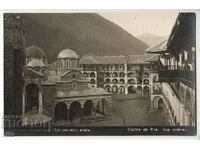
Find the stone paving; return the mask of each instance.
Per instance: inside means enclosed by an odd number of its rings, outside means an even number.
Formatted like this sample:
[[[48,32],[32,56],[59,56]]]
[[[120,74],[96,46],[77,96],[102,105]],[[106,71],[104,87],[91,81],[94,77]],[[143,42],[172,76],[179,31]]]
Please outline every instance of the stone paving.
[[[167,117],[165,112],[161,111],[153,112],[155,111],[148,111],[149,104],[149,100],[150,98],[146,96],[126,95],[123,96],[119,95],[114,95],[112,98],[112,119],[110,120],[94,122],[84,123],[77,126],[167,126]]]

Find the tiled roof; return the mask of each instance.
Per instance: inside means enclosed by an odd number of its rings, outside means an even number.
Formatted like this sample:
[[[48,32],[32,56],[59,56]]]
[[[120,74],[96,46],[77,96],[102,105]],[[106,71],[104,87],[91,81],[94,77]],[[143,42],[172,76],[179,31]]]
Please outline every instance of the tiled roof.
[[[167,41],[169,40],[166,39],[150,47],[145,50],[146,53],[158,53],[166,51],[167,47]]]
[[[36,59],[32,60],[27,64],[27,67],[33,67],[31,68],[36,67],[46,67],[46,65],[40,60],[34,60]]]
[[[148,62],[157,61],[159,60],[159,55],[157,54],[155,54],[145,60]]]
[[[41,73],[31,68],[29,68],[25,67],[24,70],[24,76],[33,76],[31,77],[35,76],[41,77],[45,76]]]
[[[80,61],[80,64],[123,64],[127,62],[129,64],[144,64],[149,62],[150,61],[156,61],[158,60],[158,56],[156,54],[156,56],[152,54],[146,54],[144,55],[128,55],[127,57],[123,56],[102,56],[86,57],[82,57]]]
[[[107,92],[103,89],[101,88],[97,88],[93,87],[92,88],[88,88],[80,89],[77,88],[70,90],[59,89],[56,93],[56,97],[58,98],[67,97],[76,97],[89,96],[104,95],[109,95],[111,94]]]
[[[126,57],[124,56],[93,56],[89,57],[82,57],[80,60],[80,64],[124,64],[126,60]]]
[[[159,59],[156,60],[156,59],[155,55],[150,54],[146,54],[144,55],[130,55],[129,54],[127,63],[130,64],[145,64],[149,62],[150,61],[156,61]]]

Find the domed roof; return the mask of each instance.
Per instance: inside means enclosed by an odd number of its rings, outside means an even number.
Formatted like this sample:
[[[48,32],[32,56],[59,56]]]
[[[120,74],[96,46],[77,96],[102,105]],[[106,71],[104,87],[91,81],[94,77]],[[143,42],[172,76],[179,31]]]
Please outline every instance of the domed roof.
[[[57,58],[59,59],[66,58],[74,58],[78,59],[78,55],[72,50],[70,49],[66,49],[64,50],[63,50],[59,53]]]
[[[46,57],[46,56],[43,50],[40,48],[33,45],[34,46],[27,47],[26,50],[26,57],[37,58],[39,58]]]
[[[27,67],[42,67],[40,68],[45,67],[46,67],[44,63],[40,60],[31,60],[27,65]]]

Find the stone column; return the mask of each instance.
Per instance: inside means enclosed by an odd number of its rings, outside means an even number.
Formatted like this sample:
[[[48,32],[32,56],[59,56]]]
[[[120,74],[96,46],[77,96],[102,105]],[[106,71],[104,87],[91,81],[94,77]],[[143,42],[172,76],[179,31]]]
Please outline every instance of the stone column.
[[[80,117],[82,118],[83,117],[83,113],[84,105],[85,102],[80,102],[81,104],[81,112]]]
[[[175,123],[176,125],[177,119],[177,101],[175,97],[174,96],[173,94],[174,108],[173,106],[174,111],[174,115]]]
[[[125,94],[128,94],[128,87],[126,83],[125,86]]]
[[[180,103],[180,126],[184,126],[185,124],[185,113],[184,104]]]
[[[153,100],[154,96],[152,94],[150,97],[150,101],[151,109],[154,109]]]
[[[185,126],[190,126],[190,112],[189,111],[185,111]]]
[[[43,111],[42,112],[43,107],[42,98],[42,88],[40,84],[39,91],[39,102],[38,113],[42,113]]]
[[[99,111],[102,112],[102,102],[100,98],[99,103]]]
[[[177,116],[176,120],[178,125],[180,125],[180,104],[178,100],[177,101],[177,109],[176,107],[177,111],[176,117]]]
[[[67,115],[67,121],[70,122],[69,118],[70,112],[70,103],[66,102],[65,103],[65,104],[67,108],[66,107]]]
[[[111,114],[112,110],[112,101],[111,97],[108,97],[107,100],[108,105],[107,103],[108,107],[107,110],[108,108],[106,115],[107,116],[108,114],[108,116],[113,114]]]
[[[70,122],[69,116],[70,110],[71,109],[67,108],[67,121]]]
[[[96,113],[97,105],[98,101],[93,101],[94,105],[94,118],[96,118]]]

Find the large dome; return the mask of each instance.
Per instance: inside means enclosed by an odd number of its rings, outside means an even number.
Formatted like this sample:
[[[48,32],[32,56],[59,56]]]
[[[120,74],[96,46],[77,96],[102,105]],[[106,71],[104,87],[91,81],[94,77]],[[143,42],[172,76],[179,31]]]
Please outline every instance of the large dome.
[[[74,58],[78,59],[78,55],[72,50],[70,49],[66,49],[64,50],[63,50],[59,53],[57,58],[59,59],[68,58]]]
[[[26,50],[26,57],[37,58],[41,58],[46,57],[45,53],[44,52],[41,48],[34,46],[29,46],[31,47],[27,47]]]

